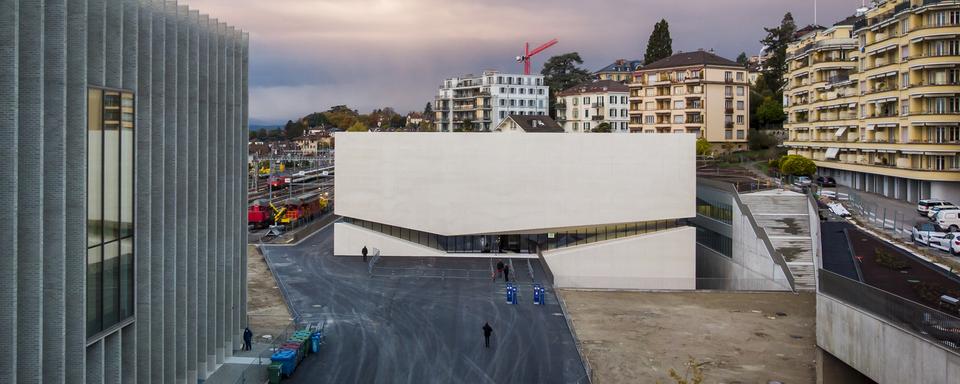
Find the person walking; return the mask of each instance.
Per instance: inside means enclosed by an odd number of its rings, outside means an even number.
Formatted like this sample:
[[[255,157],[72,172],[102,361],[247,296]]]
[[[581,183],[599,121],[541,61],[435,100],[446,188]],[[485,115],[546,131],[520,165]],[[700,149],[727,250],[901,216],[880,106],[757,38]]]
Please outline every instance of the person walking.
[[[368,250],[366,246],[364,246],[361,251],[362,256],[362,260],[365,262],[368,254]]]
[[[509,276],[510,270],[509,265],[504,265],[503,270],[503,274],[504,280],[505,282],[509,282]]]
[[[244,341],[243,350],[249,351],[252,350],[252,338],[253,334],[249,327],[246,327],[243,334],[243,343]]]
[[[496,265],[496,271],[493,280],[495,280],[502,274],[504,266],[504,264],[501,259],[499,259]]]
[[[490,338],[493,331],[492,327],[487,323],[485,321],[485,323],[482,329],[484,334],[485,343],[485,347],[488,348],[490,347]]]

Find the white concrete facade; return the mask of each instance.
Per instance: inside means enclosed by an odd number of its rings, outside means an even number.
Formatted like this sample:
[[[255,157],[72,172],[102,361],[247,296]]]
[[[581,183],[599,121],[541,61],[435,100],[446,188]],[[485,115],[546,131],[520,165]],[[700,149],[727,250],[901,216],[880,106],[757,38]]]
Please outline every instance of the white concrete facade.
[[[696,231],[692,226],[673,229],[586,245],[563,248],[543,252],[543,256],[554,276],[554,285],[558,287],[573,288],[594,288],[648,290],[695,290],[696,283],[695,239]]]
[[[556,285],[587,288],[645,289],[693,289],[695,274],[695,232],[676,221],[695,216],[694,135],[494,135],[447,133],[337,133],[336,215],[405,230],[404,239],[343,222],[335,225],[335,255],[357,255],[363,246],[378,248],[383,256],[448,256],[444,250],[405,239],[428,235],[436,237],[550,234],[552,240],[557,232],[603,230],[639,223],[645,230],[591,237],[589,241],[568,244],[542,252],[550,267],[557,264]],[[490,253],[467,253],[460,256],[496,256],[496,248]],[[535,253],[510,255],[510,257],[535,257]]]
[[[509,114],[530,115],[548,115],[548,107],[549,87],[545,86],[542,74],[528,75],[501,73],[497,71],[485,71],[480,75],[466,75],[445,79],[438,90],[434,105],[436,129],[440,132],[453,132],[465,129],[463,122],[468,120],[473,122],[473,129],[477,131],[491,131]]]

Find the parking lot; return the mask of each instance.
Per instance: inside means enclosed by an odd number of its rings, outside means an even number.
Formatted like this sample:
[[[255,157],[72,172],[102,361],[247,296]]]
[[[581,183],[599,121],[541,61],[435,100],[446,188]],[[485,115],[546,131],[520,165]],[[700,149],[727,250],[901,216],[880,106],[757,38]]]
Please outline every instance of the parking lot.
[[[525,264],[514,261],[520,290],[519,305],[506,305],[503,282],[491,282],[489,259],[458,259],[402,258],[385,259],[370,276],[366,264],[356,257],[336,257],[332,256],[333,228],[328,226],[294,246],[262,246],[263,252],[293,313],[305,322],[327,322],[326,343],[320,353],[308,358],[288,381],[294,383],[330,382],[335,383],[521,383],[534,382],[567,383],[586,382],[585,372],[561,309],[550,291],[545,306],[532,305],[530,278]],[[481,327],[488,321],[494,329],[492,348],[484,348]],[[534,279],[543,274],[538,264],[533,262]]]

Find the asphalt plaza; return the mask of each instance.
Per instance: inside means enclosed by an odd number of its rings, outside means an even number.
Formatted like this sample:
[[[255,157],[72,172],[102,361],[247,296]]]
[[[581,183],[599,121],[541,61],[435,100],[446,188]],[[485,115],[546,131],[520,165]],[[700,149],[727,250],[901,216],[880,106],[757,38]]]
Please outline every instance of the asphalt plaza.
[[[537,261],[513,260],[513,276],[519,291],[518,305],[507,304],[504,281],[491,281],[491,259],[482,258],[382,258],[370,275],[366,264],[357,257],[333,257],[333,226],[328,226],[298,244],[290,246],[263,246],[262,250],[294,315],[305,322],[326,322],[326,343],[318,354],[309,356],[288,381],[292,383],[332,382],[395,383],[587,383],[586,375],[565,318],[552,290],[548,287],[545,305],[534,305],[532,284],[542,279],[543,271]],[[488,321],[494,329],[490,349],[484,348],[482,326]]]

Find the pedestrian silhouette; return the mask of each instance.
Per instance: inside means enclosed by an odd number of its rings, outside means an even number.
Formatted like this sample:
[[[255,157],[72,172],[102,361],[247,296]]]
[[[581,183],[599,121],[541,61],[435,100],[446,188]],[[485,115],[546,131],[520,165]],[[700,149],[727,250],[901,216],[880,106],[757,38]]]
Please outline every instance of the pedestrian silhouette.
[[[362,256],[362,260],[365,262],[368,254],[368,250],[366,246],[364,246],[361,251]]]
[[[249,351],[253,349],[251,343],[253,334],[251,330],[250,330],[248,326],[244,331],[243,336],[243,343],[244,341],[243,350]]]
[[[509,282],[509,276],[510,270],[509,265],[504,265],[503,272],[504,280],[505,282]]]
[[[488,348],[490,347],[490,337],[493,331],[492,327],[487,323],[485,323],[482,329],[484,334],[485,342],[485,347]]]

